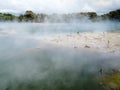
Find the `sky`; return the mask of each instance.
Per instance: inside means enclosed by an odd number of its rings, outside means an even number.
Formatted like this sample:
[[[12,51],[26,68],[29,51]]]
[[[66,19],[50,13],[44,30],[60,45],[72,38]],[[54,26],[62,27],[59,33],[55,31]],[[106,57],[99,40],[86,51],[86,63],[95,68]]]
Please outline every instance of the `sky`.
[[[112,10],[119,9],[120,7],[120,0],[0,0],[0,12],[18,13],[23,13],[27,10],[31,10],[36,13],[45,13],[49,14],[54,13],[66,13],[83,12],[93,12],[102,13],[106,13]]]

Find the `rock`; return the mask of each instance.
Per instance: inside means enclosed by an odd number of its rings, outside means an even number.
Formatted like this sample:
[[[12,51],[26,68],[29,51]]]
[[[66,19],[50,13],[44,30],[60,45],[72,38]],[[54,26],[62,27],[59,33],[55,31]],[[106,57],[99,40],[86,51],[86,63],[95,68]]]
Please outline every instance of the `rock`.
[[[111,90],[116,90],[118,87],[118,85],[112,82],[108,83],[108,88]]]
[[[76,46],[73,48],[78,48]]]
[[[80,32],[77,32],[78,35]]]
[[[86,45],[85,48],[89,48],[91,47]]]
[[[120,69],[118,69],[119,74],[120,73]]]

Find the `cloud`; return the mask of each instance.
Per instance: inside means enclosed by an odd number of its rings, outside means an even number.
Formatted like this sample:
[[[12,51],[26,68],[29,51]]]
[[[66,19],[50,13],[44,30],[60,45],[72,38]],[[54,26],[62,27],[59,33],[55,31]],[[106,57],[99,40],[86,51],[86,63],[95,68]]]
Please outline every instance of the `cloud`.
[[[33,10],[34,12],[41,13],[66,13],[79,12],[94,11],[98,13],[105,13],[110,11],[116,9],[120,8],[120,0],[10,0],[12,1],[8,0],[1,0],[0,7],[0,11],[3,12],[12,12],[21,13],[27,10]]]

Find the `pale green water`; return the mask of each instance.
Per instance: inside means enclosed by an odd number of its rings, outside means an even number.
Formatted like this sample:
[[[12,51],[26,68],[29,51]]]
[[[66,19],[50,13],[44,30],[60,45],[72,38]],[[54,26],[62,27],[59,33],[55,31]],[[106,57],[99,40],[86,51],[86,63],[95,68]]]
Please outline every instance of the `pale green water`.
[[[97,23],[88,22],[84,23],[86,22],[78,23],[0,23],[0,32],[7,33],[15,34],[20,35],[46,35],[52,34],[67,33],[85,32],[90,32],[103,31],[101,32],[109,31],[113,31],[120,30],[120,23],[116,22],[109,22],[105,21],[107,22],[95,22]]]
[[[23,24],[15,24],[15,26],[12,24],[1,24],[0,39],[0,90],[103,90],[96,78],[98,78],[100,75],[99,71],[101,68],[105,69],[114,68],[118,68],[120,67],[119,62],[120,64],[120,55],[114,54],[103,54],[99,53],[80,50],[54,47],[50,45],[41,42],[41,43],[32,38],[28,38],[28,37],[32,37],[42,35],[40,32],[42,32],[41,26],[42,27],[46,28],[45,35],[48,35],[47,31],[52,30],[54,29],[51,29],[45,27],[47,26],[41,24],[42,25],[36,24],[25,24],[21,23]],[[35,29],[35,34],[34,36],[32,32],[31,34],[31,28],[34,32]],[[59,26],[62,30],[65,31],[63,27]],[[59,33],[59,29],[56,29],[57,33]],[[37,46],[41,46],[39,47],[41,48],[36,48]],[[48,27],[50,27],[49,23]],[[42,46],[45,48],[40,47]],[[58,28],[57,25],[56,28]],[[65,29],[66,30],[67,26]]]

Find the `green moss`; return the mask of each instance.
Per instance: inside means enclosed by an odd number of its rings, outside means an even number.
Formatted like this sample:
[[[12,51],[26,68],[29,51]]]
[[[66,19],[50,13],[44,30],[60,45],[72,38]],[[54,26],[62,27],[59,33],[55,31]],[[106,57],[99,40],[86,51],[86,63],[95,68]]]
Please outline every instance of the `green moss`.
[[[107,81],[109,83],[110,82],[120,85],[120,74],[118,73],[114,73],[113,75],[109,76],[108,76],[104,79],[106,83]]]
[[[120,72],[118,71],[116,71],[111,74],[104,75],[101,79],[101,83],[102,82],[105,89],[109,90],[113,89],[111,90],[120,90]]]

